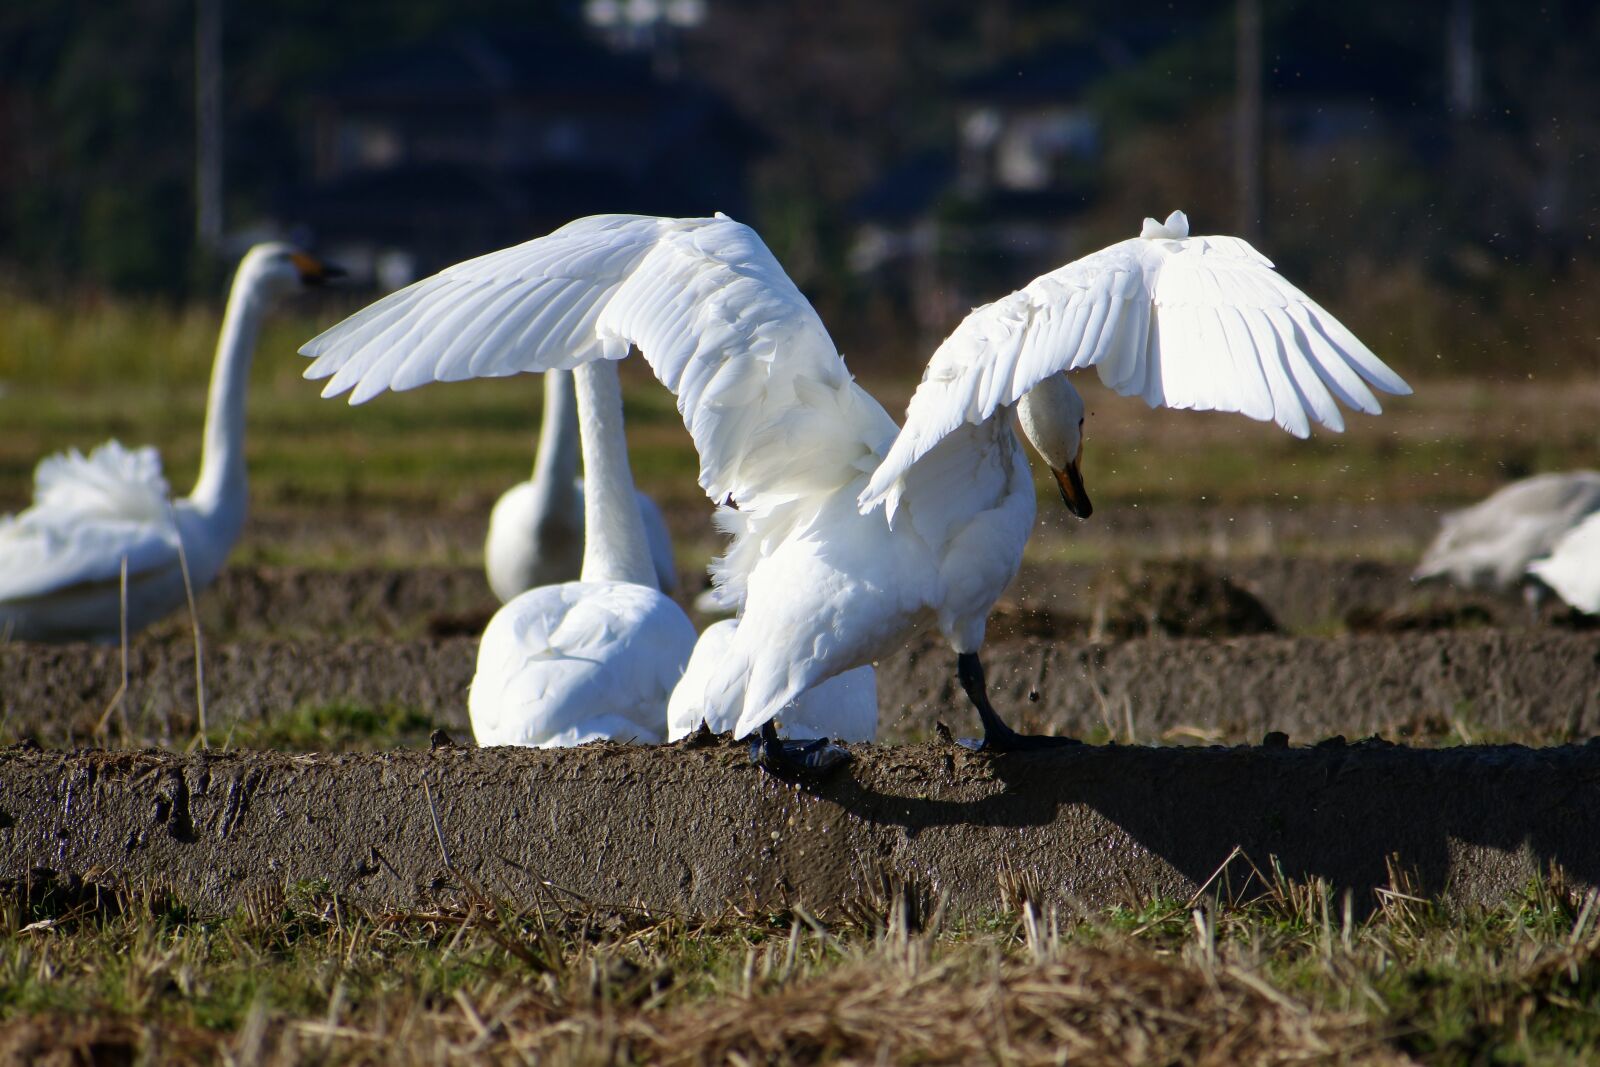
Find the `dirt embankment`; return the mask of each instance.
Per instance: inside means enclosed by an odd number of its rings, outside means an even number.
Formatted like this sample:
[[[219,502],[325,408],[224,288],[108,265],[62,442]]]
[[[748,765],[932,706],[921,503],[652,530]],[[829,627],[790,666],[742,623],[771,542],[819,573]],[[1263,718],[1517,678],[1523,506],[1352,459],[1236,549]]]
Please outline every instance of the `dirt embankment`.
[[[556,891],[594,901],[704,915],[738,902],[768,907],[798,900],[826,915],[895,881],[947,899],[958,915],[995,909],[1006,878],[1036,880],[1044,904],[1091,905],[1193,894],[1240,848],[1219,882],[1235,895],[1261,888],[1248,863],[1266,869],[1274,856],[1291,879],[1325,878],[1365,908],[1395,862],[1424,891],[1480,904],[1496,901],[1554,862],[1578,885],[1600,883],[1600,745],[1538,750],[1509,747],[1426,751],[1375,745],[1264,749],[1157,749],[1111,746],[994,758],[935,744],[900,749],[858,745],[856,760],[818,786],[787,785],[750,766],[743,746],[714,743],[646,749],[607,745],[560,751],[448,749],[364,755],[53,753],[13,749],[0,753],[0,878],[20,879],[44,873],[117,882],[159,882],[194,903],[222,909],[290,884],[317,881],[358,899],[398,908],[478,890],[517,901]]]
[[[1336,734],[1457,742],[1490,738],[1554,744],[1600,734],[1600,633],[1542,629],[1516,630],[1473,629],[1338,637],[1147,638],[1104,644],[1034,638],[997,642],[984,652],[993,699],[1015,725],[1100,739],[1254,743],[1274,729],[1308,741]],[[413,709],[462,738],[468,737],[465,704],[476,656],[475,638],[401,640],[261,641],[207,647],[204,676],[210,727],[219,737],[233,723],[260,724],[305,705],[346,705]],[[11,736],[33,736],[53,748],[86,742],[113,699],[121,677],[120,651],[112,647],[0,644],[0,714]],[[880,737],[885,741],[926,740],[941,719],[961,735],[976,730],[974,715],[955,680],[952,655],[937,639],[924,638],[879,664]],[[193,732],[197,706],[192,647],[175,641],[134,644],[122,707],[132,733],[118,742],[136,745],[184,745]]]

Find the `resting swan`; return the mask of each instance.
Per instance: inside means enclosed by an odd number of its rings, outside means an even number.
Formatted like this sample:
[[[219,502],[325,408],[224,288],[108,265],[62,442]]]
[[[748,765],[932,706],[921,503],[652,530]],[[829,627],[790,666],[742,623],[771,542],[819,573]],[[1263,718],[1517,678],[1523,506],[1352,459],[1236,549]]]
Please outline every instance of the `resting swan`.
[[[173,500],[154,448],[128,449],[113,439],[85,456],[76,450],[44,458],[36,469],[34,502],[26,511],[0,519],[0,639],[116,641],[122,626],[122,567],[127,564],[126,625],[131,633],[185,603],[184,564],[194,591],[213,581],[241,531],[248,502],[243,434],[246,383],[261,321],[273,299],[303,285],[315,285],[343,273],[287,245],[272,242],[252,247],[238,266],[224,316],[209,389],[201,467],[195,487],[187,498]]]
[[[584,511],[583,480],[577,477],[579,445],[575,394],[571,371],[551,371],[544,375],[543,417],[533,476],[504,492],[491,512],[484,552],[487,578],[493,592],[504,603],[527,589],[578,578],[584,546]],[[672,593],[677,580],[670,539],[661,511],[642,491],[636,496],[660,590]]]
[[[628,465],[616,364],[592,361],[573,374],[587,487],[584,497],[586,535],[580,580],[538,587],[512,598],[491,618],[482,638],[468,702],[470,718],[478,745],[570,746],[601,739],[653,743],[663,740],[668,698],[683,672],[697,638],[685,612],[659,591]]]
[[[1040,748],[1064,741],[1011,731],[989,703],[979,653],[990,608],[1019,568],[1036,510],[1033,483],[1010,414],[1051,469],[1069,509],[1083,517],[1091,511],[1081,474],[1083,402],[1065,372],[1093,366],[1108,387],[1159,406],[1241,412],[1305,437],[1312,420],[1337,431],[1344,425],[1334,398],[1365,412],[1381,410],[1368,384],[1395,394],[1410,388],[1334,318],[1277,275],[1267,260],[1237,237],[1189,237],[1187,219],[1176,211],[1163,224],[1147,219],[1142,234],[1067,265],[970,314],[936,351],[900,427],[854,382],[817,315],[753,231],[721,215],[704,219],[601,216],[578,220],[542,238],[457,265],[381,300],[306,344],[309,378],[328,378],[324,396],[351,390],[353,404],[389,388],[622,359],[634,344],[674,395],[700,456],[700,482],[734,540],[713,571],[727,601],[745,606],[713,690],[737,694],[737,706],[719,710],[742,736],[761,730],[763,756],[775,757],[774,715],[817,683],[873,661],[925,627],[937,627],[956,652],[957,676],[983,722],[982,749]]]

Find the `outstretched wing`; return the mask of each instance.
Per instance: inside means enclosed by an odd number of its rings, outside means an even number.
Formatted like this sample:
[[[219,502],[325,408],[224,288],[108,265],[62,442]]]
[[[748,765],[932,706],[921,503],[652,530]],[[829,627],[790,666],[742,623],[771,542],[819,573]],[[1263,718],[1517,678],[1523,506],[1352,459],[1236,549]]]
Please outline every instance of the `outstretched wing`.
[[[614,215],[581,219],[536,240],[457,265],[385,298],[309,342],[300,351],[316,358],[306,377],[330,378],[324,396],[352,390],[351,403],[430,382],[569,368],[594,359],[621,359],[635,344],[672,393],[701,458],[700,484],[712,499],[759,507],[839,485],[875,468],[897,427],[878,404],[855,385],[816,313],[752,230],[721,215],[703,220]]]
[[[1005,298],[972,311],[936,351],[909,406],[905,425],[858,501],[865,511],[889,499],[906,469],[958,426],[984,421],[1052,374],[1093,366],[1107,386],[1124,395],[1139,395],[1151,406],[1239,412],[1257,420],[1271,420],[1297,436],[1307,436],[1311,420],[1337,432],[1344,428],[1336,400],[1372,415],[1382,410],[1369,386],[1395,394],[1408,394],[1411,388],[1329,313],[1274,271],[1272,264],[1242,239],[1224,236],[1188,238],[1187,218],[1175,211],[1164,225],[1147,219],[1143,236],[1116,244],[1044,275]]]

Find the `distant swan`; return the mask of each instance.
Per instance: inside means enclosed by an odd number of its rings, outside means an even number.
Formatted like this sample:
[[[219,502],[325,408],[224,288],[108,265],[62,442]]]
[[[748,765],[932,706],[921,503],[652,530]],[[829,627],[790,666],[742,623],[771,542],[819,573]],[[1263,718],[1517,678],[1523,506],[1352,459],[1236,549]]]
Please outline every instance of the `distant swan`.
[[[681,677],[695,643],[696,633],[682,609],[658,589],[628,463],[617,365],[598,361],[582,366],[573,374],[587,487],[584,497],[586,535],[580,580],[534,588],[511,599],[491,618],[482,638],[468,701],[470,719],[478,745],[570,746],[601,739],[653,743],[663,740],[668,698]]]
[[[552,371],[545,374],[543,416],[533,477],[512,487],[499,498],[491,513],[484,552],[487,577],[494,594],[503,602],[533,587],[577,579],[583,556],[584,524],[583,480],[577,477],[579,445],[576,403],[571,371]],[[642,491],[636,495],[660,589],[669,593],[675,589],[677,580],[670,537],[660,508]]]
[[[1600,510],[1600,472],[1581,470],[1568,472],[1540,474],[1508,484],[1477,504],[1444,516],[1439,531],[1412,575],[1415,581],[1444,578],[1464,587],[1503,591],[1515,588],[1523,579],[1531,562],[1550,553],[1558,541],[1588,515]],[[1529,599],[1537,600],[1537,591]]]
[[[935,625],[956,651],[957,676],[983,722],[982,748],[1004,751],[1060,745],[1064,738],[1021,736],[990,705],[978,652],[992,605],[1017,571],[1036,515],[1033,482],[1011,415],[1051,469],[1069,509],[1085,518],[1091,509],[1080,471],[1084,403],[1064,372],[1093,366],[1108,387],[1156,405],[1240,412],[1305,436],[1312,420],[1337,431],[1344,424],[1334,398],[1367,413],[1380,410],[1369,386],[1404,394],[1409,387],[1335,319],[1274,272],[1269,262],[1240,238],[1188,236],[1187,219],[1177,211],[1163,224],[1147,219],[1142,234],[1076,261],[969,315],[934,354],[901,428],[854,382],[817,315],[752,230],[731,220],[601,216],[578,220],[544,237],[449,268],[365,309],[302,347],[329,396],[351,389],[356,403],[388,388],[621,360],[635,344],[673,394],[700,456],[700,487],[722,508],[717,521],[734,539],[714,570],[725,602],[745,605],[736,632],[708,690],[739,694],[737,706],[715,710],[741,736],[761,730],[757,753],[770,767],[783,761],[771,720],[812,686],[883,656],[918,631]]]
[[[201,468],[190,496],[173,501],[154,448],[127,449],[113,439],[85,456],[76,450],[44,458],[36,469],[34,502],[26,511],[0,519],[0,640],[117,640],[122,622],[122,566],[127,565],[127,627],[132,633],[186,602],[182,566],[185,562],[195,591],[213,581],[242,529],[247,501],[244,443],[245,395],[248,373],[263,316],[273,298],[303,285],[314,285],[342,273],[285,244],[269,243],[252,247],[237,269],[224,316],[209,389]]]

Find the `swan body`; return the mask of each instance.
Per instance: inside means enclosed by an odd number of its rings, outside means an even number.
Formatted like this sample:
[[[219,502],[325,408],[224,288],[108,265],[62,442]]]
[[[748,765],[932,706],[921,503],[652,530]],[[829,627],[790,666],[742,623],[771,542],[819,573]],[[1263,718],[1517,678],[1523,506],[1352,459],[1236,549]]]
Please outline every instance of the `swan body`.
[[[864,665],[830,678],[807,690],[779,714],[778,731],[781,736],[801,738],[827,737],[847,742],[871,741],[876,739],[878,715],[875,669]],[[694,732],[704,723],[714,734],[732,731],[737,723],[717,714],[741,705],[736,696],[706,692],[732,644],[738,625],[737,620],[727,619],[716,622],[703,631],[668,704],[667,740],[676,741]]]
[[[1594,512],[1574,527],[1557,542],[1548,557],[1532,562],[1528,568],[1528,573],[1548,585],[1565,603],[1587,614],[1600,614],[1600,512]]]
[[[126,624],[130,633],[151,623],[186,602],[184,568],[195,591],[214,580],[243,527],[247,492],[243,445],[245,386],[261,320],[273,298],[302,285],[317,284],[339,272],[284,244],[270,243],[252,247],[238,266],[226,309],[209,391],[201,471],[193,491],[185,498],[173,499],[154,448],[128,449],[113,439],[85,456],[76,450],[44,458],[36,468],[34,502],[25,511],[0,519],[0,639],[115,641],[124,623],[122,567],[126,559]]]
[[[1560,539],[1592,513],[1600,510],[1600,472],[1582,470],[1538,475],[1508,484],[1477,504],[1445,516],[1438,533],[1412,575],[1414,580],[1444,578],[1468,588],[1510,590],[1521,582],[1531,562],[1550,553]]]
[[[586,530],[580,579],[536,587],[513,597],[493,615],[482,637],[467,706],[478,745],[571,746],[602,739],[657,744],[665,731],[667,702],[694,648],[696,633],[683,610],[659,590],[627,462],[620,393],[615,364],[587,364],[574,374],[588,491],[584,499]]]
[[[508,489],[492,508],[484,552],[487,577],[494,594],[504,603],[529,588],[577,579],[581,567],[584,539],[583,480],[576,477],[579,446],[575,395],[571,372],[555,371],[545,374],[544,414],[533,477]],[[641,491],[636,496],[659,589],[670,594],[676,587],[677,578],[669,533],[659,507]]]
[[[1331,316],[1274,272],[1269,261],[1237,237],[1188,237],[1187,220],[1177,211],[1163,224],[1148,219],[1141,236],[1088,255],[969,315],[935,353],[900,427],[854,382],[820,320],[753,231],[721,215],[703,220],[604,215],[576,221],[543,238],[457,265],[374,304],[301,348],[316,360],[306,373],[357,403],[385,389],[621,359],[635,345],[676,399],[700,456],[700,485],[720,507],[716,521],[733,539],[713,570],[723,603],[744,608],[731,642],[706,689],[735,701],[709,714],[742,736],[762,728],[812,686],[873,661],[922,628],[937,627],[957,654],[957,674],[980,716],[990,748],[1036,747],[1004,725],[988,702],[978,653],[991,607],[1018,569],[1035,514],[1033,487],[1011,413],[1053,470],[1069,508],[1082,517],[1091,511],[1081,476],[1082,402],[1065,373],[1092,366],[1110,388],[1160,406],[1239,412],[1305,437],[1312,421],[1338,431],[1344,424],[1335,400],[1371,414],[1380,410],[1371,388],[1407,394],[1409,387]]]

